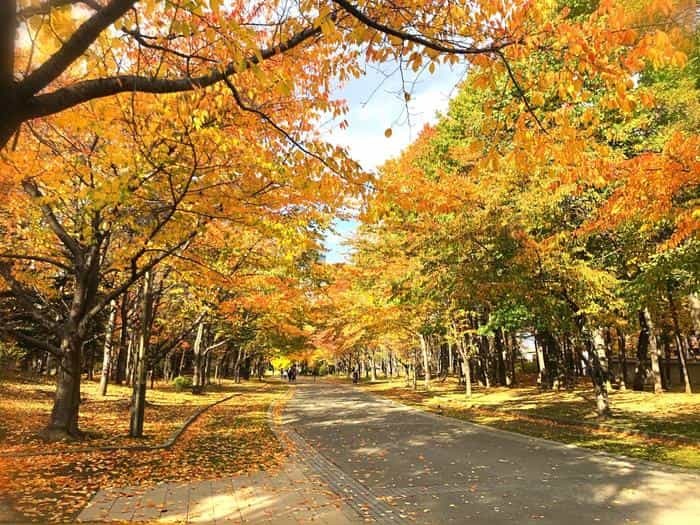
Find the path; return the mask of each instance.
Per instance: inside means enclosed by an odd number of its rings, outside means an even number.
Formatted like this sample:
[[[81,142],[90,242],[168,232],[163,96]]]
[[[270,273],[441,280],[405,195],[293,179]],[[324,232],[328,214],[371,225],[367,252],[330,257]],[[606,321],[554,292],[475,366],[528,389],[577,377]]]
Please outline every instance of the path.
[[[273,429],[288,449],[288,461],[278,470],[252,472],[213,480],[163,483],[153,486],[141,486],[101,489],[76,519],[82,523],[168,523],[212,525],[237,524],[294,525],[308,524],[347,525],[362,523],[364,518],[327,485],[327,473],[332,470],[294,431],[273,425]]]
[[[700,525],[700,475],[651,463],[621,459],[590,451],[491,429],[413,409],[347,385],[300,383],[282,418],[283,425],[273,427],[290,450],[289,460],[280,472],[262,472],[210,481],[164,484],[148,488],[134,487],[100,491],[79,517],[79,521],[219,524],[238,523],[347,525],[370,522],[382,524],[418,523],[422,524],[473,523],[480,525],[522,523],[579,525],[583,524]]]
[[[284,419],[312,446],[347,475],[360,482],[372,498],[390,504],[401,521],[420,523],[476,523],[480,525],[518,523],[559,524],[595,524],[689,525],[700,524],[700,475],[641,461],[619,459],[596,452],[487,428],[419,411],[344,385],[300,384],[296,395],[288,406]]]
[[[290,525],[310,523],[340,525],[350,525],[353,521],[353,515],[338,498],[327,490],[324,485],[313,480],[298,463],[292,461],[279,472],[258,472],[213,480],[161,484],[154,487],[132,487],[101,490],[79,516],[78,522],[98,523],[111,522],[183,523],[215,525],[253,523],[271,525]]]

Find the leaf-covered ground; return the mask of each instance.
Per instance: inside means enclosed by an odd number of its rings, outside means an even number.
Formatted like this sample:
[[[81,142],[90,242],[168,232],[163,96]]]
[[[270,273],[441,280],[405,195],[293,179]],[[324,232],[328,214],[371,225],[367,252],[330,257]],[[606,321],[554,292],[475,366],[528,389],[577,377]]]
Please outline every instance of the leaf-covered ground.
[[[216,478],[244,471],[269,468],[279,465],[283,456],[282,448],[267,425],[268,406],[286,390],[281,384],[260,383],[255,381],[236,385],[225,383],[218,392],[203,396],[175,392],[168,388],[150,391],[147,399],[152,404],[146,416],[148,439],[132,440],[123,436],[128,430],[128,397],[126,389],[112,389],[113,396],[104,401],[92,398],[90,384],[84,389],[87,397],[81,422],[89,437],[77,443],[43,445],[35,432],[43,426],[51,398],[39,393],[26,398],[28,388],[44,390],[35,386],[14,382],[2,385],[0,413],[3,429],[0,463],[0,513],[4,512],[15,518],[44,522],[71,522],[99,488],[155,484],[161,481],[177,481]],[[73,452],[70,448],[109,444],[128,445],[135,442],[153,444],[163,442],[200,404],[208,404],[230,393],[237,393],[233,398],[207,411],[189,427],[172,448],[165,450],[144,451],[122,450],[117,451]],[[17,452],[31,451],[42,445],[54,447],[60,454],[36,456],[16,457]],[[26,420],[22,418],[21,408],[26,403]],[[23,424],[14,426],[20,419]]]
[[[634,457],[694,468],[700,468],[700,444],[685,443],[670,439],[652,438],[579,424],[563,424],[542,420],[541,416],[586,422],[596,420],[594,409],[594,395],[590,388],[582,387],[570,391],[544,392],[533,386],[514,388],[495,387],[488,390],[476,388],[471,399],[467,400],[463,388],[450,378],[444,382],[434,381],[429,392],[424,391],[420,382],[417,391],[405,387],[405,380],[363,383],[363,387],[377,394],[383,395],[420,408],[503,429]],[[605,422],[624,429],[647,432],[679,435],[700,440],[700,394],[665,393],[660,395],[629,390],[624,392],[615,391],[610,395],[614,416]]]

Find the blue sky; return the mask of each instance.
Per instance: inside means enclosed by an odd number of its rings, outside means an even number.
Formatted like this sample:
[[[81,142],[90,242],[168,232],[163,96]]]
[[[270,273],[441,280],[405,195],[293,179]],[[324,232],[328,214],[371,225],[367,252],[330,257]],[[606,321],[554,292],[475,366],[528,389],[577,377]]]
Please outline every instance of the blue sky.
[[[407,84],[412,97],[408,104],[410,121],[406,117],[400,74],[396,70],[396,64],[385,64],[380,72],[369,66],[366,75],[350,82],[338,90],[337,96],[347,101],[350,111],[344,116],[350,126],[342,131],[335,122],[325,130],[326,140],[348,147],[353,157],[367,170],[375,170],[388,159],[396,156],[413,140],[426,123],[434,122],[438,112],[444,111],[460,80],[465,74],[464,67],[452,69],[442,65],[433,75],[423,72],[413,84]],[[357,222],[353,220],[338,220],[334,222],[335,233],[330,232],[326,237],[327,262],[341,262],[347,259],[348,251],[342,243],[352,236],[357,227]],[[392,137],[386,138],[384,133],[387,128],[392,128]],[[406,80],[415,80],[411,74]]]

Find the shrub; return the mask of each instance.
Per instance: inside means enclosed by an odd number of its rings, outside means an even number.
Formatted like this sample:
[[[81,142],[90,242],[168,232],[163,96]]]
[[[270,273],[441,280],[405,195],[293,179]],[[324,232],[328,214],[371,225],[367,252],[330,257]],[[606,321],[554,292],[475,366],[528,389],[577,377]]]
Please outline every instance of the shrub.
[[[178,376],[173,380],[173,384],[177,392],[181,392],[191,387],[192,385],[192,380],[188,377]]]

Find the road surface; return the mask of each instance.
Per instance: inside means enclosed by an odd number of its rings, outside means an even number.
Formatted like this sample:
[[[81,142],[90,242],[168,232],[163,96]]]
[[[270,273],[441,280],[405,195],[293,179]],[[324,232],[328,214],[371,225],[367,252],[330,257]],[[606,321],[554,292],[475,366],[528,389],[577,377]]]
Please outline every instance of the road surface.
[[[588,450],[488,428],[416,410],[362,391],[361,387],[323,383],[300,383],[283,415],[284,426],[292,429],[330,465],[340,471],[364,490],[364,497],[377,501],[379,510],[388,506],[394,511],[393,520],[408,523],[472,523],[480,525],[522,523],[569,525],[585,524],[700,525],[700,475],[647,462],[618,458]]]

